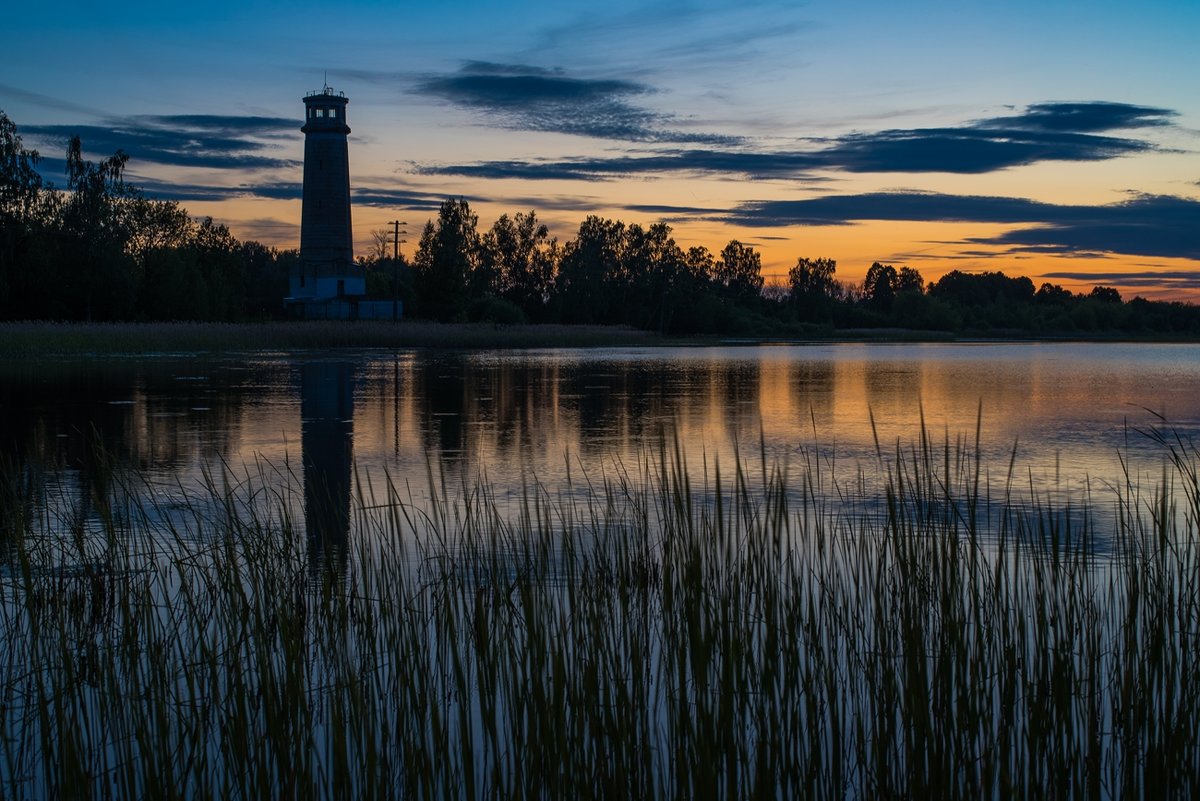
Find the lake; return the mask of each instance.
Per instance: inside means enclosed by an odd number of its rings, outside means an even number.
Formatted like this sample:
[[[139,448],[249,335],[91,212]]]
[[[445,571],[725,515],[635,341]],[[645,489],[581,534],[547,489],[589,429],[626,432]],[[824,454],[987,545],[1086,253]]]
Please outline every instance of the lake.
[[[1200,346],[1177,344],[1023,343],[878,344],[464,351],[249,353],[221,356],[186,354],[136,358],[66,359],[7,365],[0,372],[0,445],[9,459],[63,467],[66,484],[83,492],[99,458],[159,486],[196,487],[206,470],[270,464],[301,484],[299,464],[340,494],[351,492],[350,466],[373,481],[388,477],[411,490],[416,503],[428,495],[430,467],[467,486],[485,480],[500,501],[522,497],[534,483],[550,491],[621,474],[678,445],[694,473],[741,461],[816,464],[843,483],[840,492],[867,485],[919,442],[923,426],[934,446],[979,456],[987,478],[1005,484],[1010,467],[1017,488],[1061,494],[1123,482],[1123,465],[1157,478],[1164,450],[1141,432],[1156,426],[1188,438],[1200,428]]]
[[[449,351],[337,351],[48,360],[0,367],[0,797],[30,798],[209,797],[593,797],[597,788],[621,797],[981,797],[1195,798],[1200,685],[1192,656],[1200,636],[1195,435],[1200,431],[1200,348],[1190,345],[966,343]],[[1167,467],[1172,442],[1187,455]]]

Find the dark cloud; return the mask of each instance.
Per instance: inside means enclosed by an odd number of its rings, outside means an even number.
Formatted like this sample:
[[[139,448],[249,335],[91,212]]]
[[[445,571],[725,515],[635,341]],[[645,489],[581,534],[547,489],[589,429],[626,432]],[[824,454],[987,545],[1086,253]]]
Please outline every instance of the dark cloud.
[[[1175,115],[1171,110],[1109,102],[1095,101],[1033,104],[1018,114],[981,120],[958,127],[889,130],[845,136],[821,153],[833,168],[854,172],[941,172],[976,174],[1047,161],[1089,161],[1104,160],[1155,149],[1153,145],[1142,140],[1102,135],[1117,130],[1168,126]]]
[[[1077,220],[1050,222],[1040,227],[1022,228],[990,238],[974,241],[1006,247],[1016,252],[1061,253],[1094,252],[1135,254],[1144,256],[1200,259],[1200,202],[1161,197],[1146,199],[1116,206],[1099,207],[1096,214]]]
[[[425,167],[424,172],[486,178],[601,180],[618,176],[697,173],[760,179],[812,179],[815,171],[979,174],[1048,161],[1099,161],[1155,150],[1155,144],[1141,139],[1107,135],[1110,131],[1168,126],[1176,113],[1169,110],[1109,102],[1038,103],[1017,114],[969,122],[959,126],[890,130],[854,133],[832,139],[811,141],[807,149],[756,151],[741,147],[735,150],[716,146],[666,149],[644,154],[629,153],[604,157],[558,160],[495,161],[471,164]],[[656,142],[652,137],[613,137]]]
[[[897,192],[744,203],[722,219],[737,224],[758,226],[843,225],[868,220],[1009,224],[1022,226],[994,237],[969,239],[969,243],[999,247],[1006,253],[1099,254],[1117,253],[1148,256],[1200,259],[1200,201],[1172,196],[1139,196],[1122,203],[1097,206],[1047,204],[1027,199],[912,192]]]
[[[136,178],[132,181],[148,195],[159,199],[183,202],[196,201],[223,201],[236,198],[258,198],[278,200],[298,200],[302,198],[302,183],[298,181],[264,181],[234,185],[221,185],[169,182]],[[445,199],[444,195],[427,193],[400,188],[395,189],[352,186],[351,193],[352,204],[358,206],[388,207],[405,210],[436,211]],[[477,198],[466,198],[474,202]]]
[[[352,204],[356,205],[422,211],[437,211],[446,199],[445,194],[433,194],[413,191],[405,189],[361,188],[352,188]],[[477,202],[481,199],[467,196],[462,198],[470,202]]]
[[[983,128],[1015,128],[1028,131],[1036,130],[1059,132],[1094,133],[1169,125],[1177,114],[1171,110],[1104,101],[1084,102],[1051,102],[1029,105],[1022,114],[980,121],[977,126]]]
[[[455,73],[426,79],[415,87],[419,93],[442,99],[486,116],[489,123],[515,130],[551,132],[622,141],[727,144],[738,140],[734,137],[671,130],[672,119],[635,105],[630,99],[654,91],[646,85],[622,79],[596,79],[572,77],[559,70],[551,70],[525,65],[470,61]]]
[[[865,220],[1011,223],[1042,221],[1060,207],[1019,198],[951,195],[919,192],[884,192],[852,195],[837,195],[795,200],[750,201],[739,205],[727,217],[728,221],[764,226],[822,225],[845,225]]]
[[[72,136],[79,136],[87,153],[106,155],[122,149],[130,156],[131,166],[151,164],[222,169],[257,169],[296,168],[301,162],[271,154],[289,139],[299,139],[299,122],[293,119],[260,116],[169,115],[165,116],[142,116],[119,120],[110,120],[98,125],[41,125],[23,126],[21,131],[32,139],[63,148]]]
[[[1050,132],[1012,128],[987,129],[966,127],[882,131],[868,134],[855,134],[844,137],[820,155],[828,168],[853,172],[880,172],[980,174],[1047,161],[1099,161],[1151,150],[1153,146],[1143,141],[1070,132]]]
[[[631,155],[561,160],[495,161],[464,165],[428,166],[420,168],[421,173],[455,175],[483,178],[513,178],[539,180],[606,180],[624,176],[660,174],[714,174],[763,179],[776,178],[805,178],[809,180],[827,180],[814,178],[807,172],[824,166],[819,157],[811,153],[772,153],[701,149],[669,149],[646,155]]]
[[[722,213],[722,210],[699,207],[666,205],[648,204],[635,204],[624,206],[628,210],[644,214],[667,215],[685,217],[707,216]]]
[[[1152,270],[1141,272],[1086,272],[1078,271],[1048,273],[1042,276],[1046,279],[1076,281],[1086,283],[1091,283],[1135,289],[1141,288],[1200,289],[1200,270],[1188,270],[1170,271]]]

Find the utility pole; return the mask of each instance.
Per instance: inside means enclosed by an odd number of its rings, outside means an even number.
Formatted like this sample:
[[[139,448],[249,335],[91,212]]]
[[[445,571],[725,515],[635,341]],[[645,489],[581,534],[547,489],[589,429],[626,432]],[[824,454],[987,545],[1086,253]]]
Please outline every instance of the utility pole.
[[[401,227],[404,223],[398,219],[387,223],[393,227],[393,259],[392,263],[393,269],[393,322],[397,322],[399,318],[398,307],[398,268],[399,250]],[[406,228],[403,232],[407,233]]]

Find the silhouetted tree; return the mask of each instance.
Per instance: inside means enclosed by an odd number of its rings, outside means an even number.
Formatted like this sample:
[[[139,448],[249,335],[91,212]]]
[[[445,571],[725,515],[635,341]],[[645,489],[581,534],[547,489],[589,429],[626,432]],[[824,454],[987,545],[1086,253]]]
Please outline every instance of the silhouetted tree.
[[[1033,282],[1027,277],[1010,278],[1002,272],[985,272],[977,274],[969,274],[956,270],[948,273],[929,287],[929,294],[945,299],[949,299],[964,305],[982,306],[996,303],[1011,304],[1029,303],[1035,294]]]
[[[789,291],[794,295],[821,296],[827,298],[833,297],[836,289],[834,276],[836,272],[836,261],[828,258],[811,259],[802,256],[788,272]]]
[[[6,222],[17,221],[29,221],[43,191],[43,181],[36,168],[41,156],[36,150],[25,149],[16,126],[4,112],[0,109],[0,218]]]
[[[895,268],[891,265],[874,262],[867,271],[863,284],[863,297],[871,306],[880,311],[886,312],[890,311],[895,297],[898,280],[898,274]]]
[[[0,316],[15,316],[13,306],[14,296],[21,296],[22,277],[18,273],[18,265],[42,227],[38,214],[43,204],[44,193],[42,178],[35,167],[41,159],[37,151],[25,149],[15,124],[0,109]]]
[[[838,290],[838,284],[834,277],[836,270],[836,261],[828,258],[811,259],[806,257],[800,257],[788,273],[789,303],[803,319],[827,318],[829,314],[829,307]]]
[[[1040,304],[1052,304],[1062,306],[1066,306],[1076,299],[1073,293],[1059,285],[1052,284],[1048,282],[1044,282],[1038,289],[1035,295],[1035,301]]]
[[[626,245],[623,251],[623,268],[621,278],[626,288],[622,305],[625,311],[625,322],[638,327],[664,332],[668,329],[674,309],[676,286],[686,269],[684,253],[671,236],[671,228],[662,222],[644,229],[636,224],[626,229]]]
[[[125,250],[140,268],[148,252],[157,250],[186,247],[195,235],[196,225],[184,209],[176,202],[145,198],[138,190],[126,188],[126,197],[120,205],[123,229],[126,233]]]
[[[541,319],[552,289],[559,255],[558,242],[550,237],[548,228],[538,221],[534,212],[530,210],[529,214],[517,213],[513,219],[504,213],[482,237],[482,263],[488,265],[490,279],[494,282],[492,291],[518,307],[531,319]]]
[[[1106,303],[1121,303],[1122,298],[1118,290],[1112,287],[1095,285],[1087,297]]]
[[[377,263],[383,262],[391,258],[395,247],[393,231],[387,228],[381,228],[370,231],[370,242],[366,256],[367,261]]]
[[[895,291],[897,295],[903,292],[913,292],[920,293],[924,291],[925,283],[923,276],[918,270],[903,265],[898,272],[895,284]]]
[[[713,272],[714,284],[723,290],[723,294],[730,298],[744,302],[752,302],[759,298],[763,284],[763,278],[761,274],[761,256],[756,250],[736,240],[731,240],[722,250]]]
[[[282,299],[288,293],[288,276],[292,265],[298,262],[299,254],[297,250],[275,250],[255,241],[241,243],[240,254],[244,264],[245,288],[245,315],[254,319],[264,319],[280,317],[283,313]]]
[[[67,184],[69,192],[62,214],[62,231],[76,255],[76,262],[68,280],[59,288],[74,304],[76,315],[86,318],[119,319],[130,316],[134,306],[135,283],[125,246],[129,236],[127,222],[120,212],[121,200],[127,195],[123,173],[129,157],[121,150],[97,163],[83,159],[81,140],[76,136],[71,138],[67,152]]]
[[[462,315],[466,304],[468,283],[478,263],[479,249],[479,237],[477,231],[477,217],[464,199],[449,199],[441,205],[437,219],[426,224],[414,260],[414,284],[419,304],[418,314],[443,321],[453,320]]]
[[[565,244],[560,265],[557,292],[561,317],[563,321],[586,323],[612,322],[620,317],[620,310],[617,306],[618,273],[623,254],[625,227],[623,223],[589,215],[581,224],[576,238]]]

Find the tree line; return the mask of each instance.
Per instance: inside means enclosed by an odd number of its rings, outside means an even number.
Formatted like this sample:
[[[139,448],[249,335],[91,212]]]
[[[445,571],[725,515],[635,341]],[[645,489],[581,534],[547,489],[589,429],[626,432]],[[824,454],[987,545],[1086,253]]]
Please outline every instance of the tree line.
[[[783,281],[765,283],[758,251],[734,239],[716,253],[702,246],[679,246],[666,223],[643,225],[588,215],[572,239],[560,244],[533,212],[504,215],[483,232],[467,200],[447,199],[423,229],[412,260],[390,258],[391,231],[375,231],[372,251],[358,260],[366,275],[368,298],[403,299],[406,317],[451,321],[618,324],[675,335],[816,336],[849,330],[889,328],[957,333],[1054,335],[1118,333],[1200,337],[1200,307],[1180,302],[1124,301],[1114,287],[1097,286],[1083,294],[999,272],[969,273],[953,271],[928,284],[916,268],[875,262],[860,284],[839,280],[834,259],[799,257]],[[75,320],[232,320],[282,317],[288,272],[298,260],[297,252],[241,241],[210,219],[195,220],[176,202],[150,199],[123,178],[128,158],[121,152],[95,163],[84,159],[78,137],[67,148],[65,190],[45,182],[36,168],[40,155],[24,148],[15,126],[0,110],[0,318]]]
[[[571,240],[560,245],[532,212],[501,216],[491,228],[480,234],[477,217],[464,199],[449,199],[424,227],[413,260],[397,267],[386,254],[384,232],[378,233],[376,252],[364,260],[370,286],[386,298],[392,290],[405,300],[407,314],[441,320],[620,324],[677,335],[710,333],[755,336],[817,336],[846,330],[887,328],[987,335],[1080,335],[1114,333],[1178,336],[1200,336],[1200,307],[1182,302],[1156,302],[1138,298],[1125,302],[1114,287],[1096,286],[1084,294],[1048,282],[1037,288],[1029,277],[1010,277],[1001,272],[967,273],[955,270],[928,284],[916,268],[873,262],[861,284],[839,280],[836,260],[800,256],[783,281],[765,284],[758,251],[734,239],[717,254],[701,246],[681,247],[664,222],[645,226],[589,215]]]
[[[128,156],[120,151],[96,163],[83,158],[80,138],[71,138],[66,151],[66,185],[62,191],[44,180],[37,168],[41,156],[24,147],[15,124],[0,110],[0,319],[97,320],[240,320],[280,315],[290,266],[297,259],[296,251],[279,251],[254,242],[242,242],[209,218],[195,220],[177,202],[152,199],[124,179]]]

